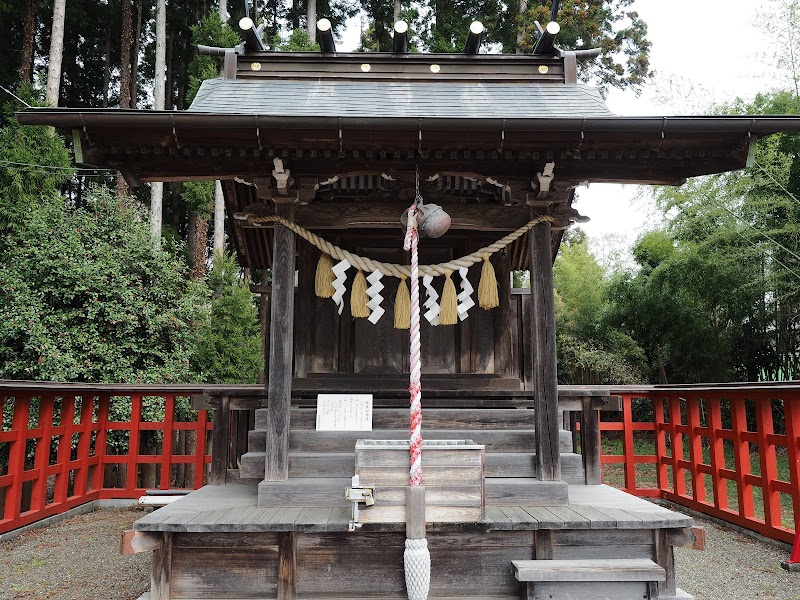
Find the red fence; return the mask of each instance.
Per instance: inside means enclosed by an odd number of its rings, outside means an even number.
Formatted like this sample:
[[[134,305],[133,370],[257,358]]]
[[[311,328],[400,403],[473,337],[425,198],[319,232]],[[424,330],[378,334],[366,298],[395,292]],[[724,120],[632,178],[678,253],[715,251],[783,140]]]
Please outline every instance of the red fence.
[[[621,422],[611,413],[601,413],[602,461],[605,481],[618,485],[633,495],[662,498],[752,530],[772,539],[793,543],[795,524],[800,518],[800,469],[798,443],[800,432],[800,383],[755,385],[734,384],[707,386],[620,388],[611,392],[624,398]]]
[[[188,396],[202,392],[198,387],[164,386],[127,386],[2,382],[0,386],[0,404],[3,410],[0,431],[0,534],[93,500],[138,497],[148,489],[198,488],[203,485],[211,458],[208,440],[211,427],[206,410],[190,411]]]

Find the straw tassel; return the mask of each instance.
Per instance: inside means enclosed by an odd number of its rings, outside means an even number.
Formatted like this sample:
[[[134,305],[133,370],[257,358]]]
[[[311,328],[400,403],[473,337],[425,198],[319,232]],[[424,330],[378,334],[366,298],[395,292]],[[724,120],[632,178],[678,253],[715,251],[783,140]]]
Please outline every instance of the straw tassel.
[[[410,329],[411,307],[411,302],[409,289],[406,283],[406,276],[403,275],[400,282],[395,299],[394,318],[394,327],[397,329]]]
[[[359,269],[355,277],[351,291],[351,313],[353,317],[362,318],[366,318],[370,316],[370,311],[367,305],[368,301],[367,284],[363,271]]]
[[[333,262],[331,256],[323,252],[317,264],[315,284],[315,292],[317,297],[322,298],[331,298],[335,291],[332,284],[334,277],[333,270]]]
[[[445,273],[445,280],[444,287],[441,299],[439,317],[441,325],[452,325],[456,324],[458,320],[457,301],[457,297],[455,285],[451,278],[451,271],[447,270]]]
[[[489,254],[483,254],[483,265],[479,284],[478,293],[479,304],[482,309],[491,309],[496,308],[499,304],[498,287],[494,268],[489,259]]]

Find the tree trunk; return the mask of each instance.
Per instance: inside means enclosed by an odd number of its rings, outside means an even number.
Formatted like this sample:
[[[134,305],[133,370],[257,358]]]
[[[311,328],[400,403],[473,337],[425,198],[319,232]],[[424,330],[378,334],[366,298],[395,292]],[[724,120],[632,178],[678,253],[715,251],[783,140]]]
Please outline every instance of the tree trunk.
[[[316,33],[317,11],[316,0],[307,0],[307,26],[308,36],[311,43],[316,43]]]
[[[103,93],[102,107],[106,109],[109,105],[110,80],[111,74],[111,29],[112,12],[109,8],[108,14],[105,44],[104,63],[103,80],[102,95]]]
[[[154,84],[154,110],[164,110],[165,104],[166,31],[166,0],[157,0],[156,21],[156,50]],[[163,182],[153,182],[151,186],[151,234],[156,246],[160,248],[162,223]]]
[[[220,255],[224,255],[225,227],[225,212],[224,199],[221,182],[216,180],[215,185],[214,212],[214,221],[213,244],[214,256]]]
[[[51,40],[48,65],[48,74],[46,92],[46,101],[49,106],[57,106],[58,104],[62,71],[63,50],[66,0],[55,0],[53,10],[53,21],[51,33]]]
[[[200,279],[204,277],[206,272],[206,254],[208,231],[208,220],[202,218],[196,217],[195,222],[195,238],[193,260],[193,266],[192,277],[196,279]]]
[[[402,5],[401,0],[394,0],[393,19],[393,24],[399,21],[401,17],[401,13]]]
[[[224,225],[225,213],[224,198],[220,180],[215,182],[214,207],[214,217],[213,246],[215,261],[217,254],[224,255],[224,244],[225,238]],[[223,23],[227,23],[228,19],[227,6],[227,0],[220,0],[219,7],[219,15]]]
[[[516,50],[517,55],[523,53],[522,45],[523,47],[525,33],[522,21],[522,16],[526,13],[528,6],[527,0],[519,0],[519,7],[517,23]]]
[[[31,82],[32,78],[33,61],[35,38],[36,29],[35,26],[36,0],[27,0],[25,14],[23,18],[23,34],[22,57],[19,72],[21,82],[26,83]]]
[[[120,80],[119,107],[125,109],[130,108],[131,104],[130,84],[131,72],[132,19],[132,9],[131,0],[123,0],[122,5],[121,28]]]
[[[130,78],[131,82],[130,86],[131,108],[137,108],[138,84],[138,78],[139,58],[142,29],[142,13],[144,0],[138,0],[137,5],[137,21],[132,58],[131,74]]]
[[[300,11],[299,0],[292,0],[292,31],[299,29],[300,25]]]

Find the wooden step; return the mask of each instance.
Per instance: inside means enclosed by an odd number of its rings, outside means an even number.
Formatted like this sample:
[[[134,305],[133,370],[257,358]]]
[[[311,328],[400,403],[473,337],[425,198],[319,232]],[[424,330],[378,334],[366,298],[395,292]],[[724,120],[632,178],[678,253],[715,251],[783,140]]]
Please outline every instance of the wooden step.
[[[665,570],[650,559],[583,559],[579,560],[522,560],[512,561],[515,576],[521,583],[521,597],[530,600],[544,598],[555,600],[659,600],[657,584],[666,580]]]
[[[516,560],[512,562],[516,579],[522,582],[551,582],[574,581],[596,582],[607,581],[666,581],[666,575],[664,569],[650,559],[581,559],[579,560]]]
[[[358,439],[375,439],[400,440],[408,438],[408,429],[377,429],[370,432],[320,432],[312,430],[290,430],[289,452],[347,452],[353,449]],[[535,433],[532,429],[512,430],[485,430],[477,431],[423,429],[424,439],[437,440],[451,439],[456,440],[472,439],[475,443],[486,445],[486,452],[525,452],[535,448]],[[258,452],[265,451],[266,431],[257,429],[248,432],[248,450]],[[560,431],[560,452],[572,452],[572,437],[569,431]]]
[[[263,507],[288,506],[306,507],[321,506],[331,507],[351,505],[345,498],[345,489],[351,485],[350,477],[317,477],[315,478],[300,478],[277,482],[261,481],[258,486],[258,506]],[[544,482],[531,478],[485,478],[486,506],[561,506],[568,504],[568,485],[562,481]],[[465,499],[476,491],[472,488],[461,490],[449,486],[448,488],[428,487],[426,493],[433,503],[441,495],[446,495],[451,499],[463,495]],[[382,494],[389,493],[376,488],[376,498],[379,503]]]
[[[424,412],[424,422],[426,427],[432,429],[453,429],[472,430],[495,429],[533,429],[535,425],[535,414],[533,410],[523,409],[468,409],[446,408],[426,408]],[[410,410],[398,408],[373,408],[373,429],[400,429],[408,426]],[[293,408],[291,412],[291,428],[298,430],[314,430],[316,425],[316,408]],[[257,410],[255,421],[255,429],[266,429],[267,419],[267,410]]]
[[[354,452],[292,452],[289,456],[289,474],[291,478],[317,477],[322,474],[332,477],[351,477],[354,472]],[[486,477],[535,477],[535,453],[490,453],[486,455],[485,472]],[[264,475],[265,452],[248,452],[241,457],[241,477],[262,480]],[[572,453],[561,453],[562,479],[568,483],[583,483],[583,469],[580,455]]]
[[[563,481],[540,481],[530,478],[515,477],[509,478],[487,478],[485,480],[485,487],[486,505],[499,507],[516,506],[564,506],[568,504],[568,484]]]

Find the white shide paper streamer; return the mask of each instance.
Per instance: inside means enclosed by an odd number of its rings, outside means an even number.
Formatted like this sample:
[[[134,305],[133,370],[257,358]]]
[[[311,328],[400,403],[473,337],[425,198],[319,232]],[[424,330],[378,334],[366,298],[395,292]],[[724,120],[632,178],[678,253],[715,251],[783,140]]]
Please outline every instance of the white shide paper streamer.
[[[432,284],[434,277],[431,275],[423,275],[423,285],[426,291],[426,299],[424,306],[427,310],[424,315],[431,325],[435,326],[439,325],[439,319],[440,307],[437,301],[439,296]]]
[[[476,304],[471,297],[474,289],[468,280],[468,267],[462,267],[458,270],[461,277],[461,291],[457,296],[458,304],[457,308],[459,320],[464,321],[468,316],[468,310]]]
[[[368,319],[374,326],[386,311],[380,305],[384,298],[380,293],[384,286],[381,282],[383,274],[379,271],[373,271],[366,279],[369,285],[367,292],[369,299],[367,305],[371,312]]]
[[[342,314],[344,303],[343,297],[346,290],[346,285],[345,285],[347,278],[346,272],[351,266],[349,262],[345,259],[334,266],[332,270],[336,277],[332,283],[334,290],[332,298],[338,308],[338,314]]]

